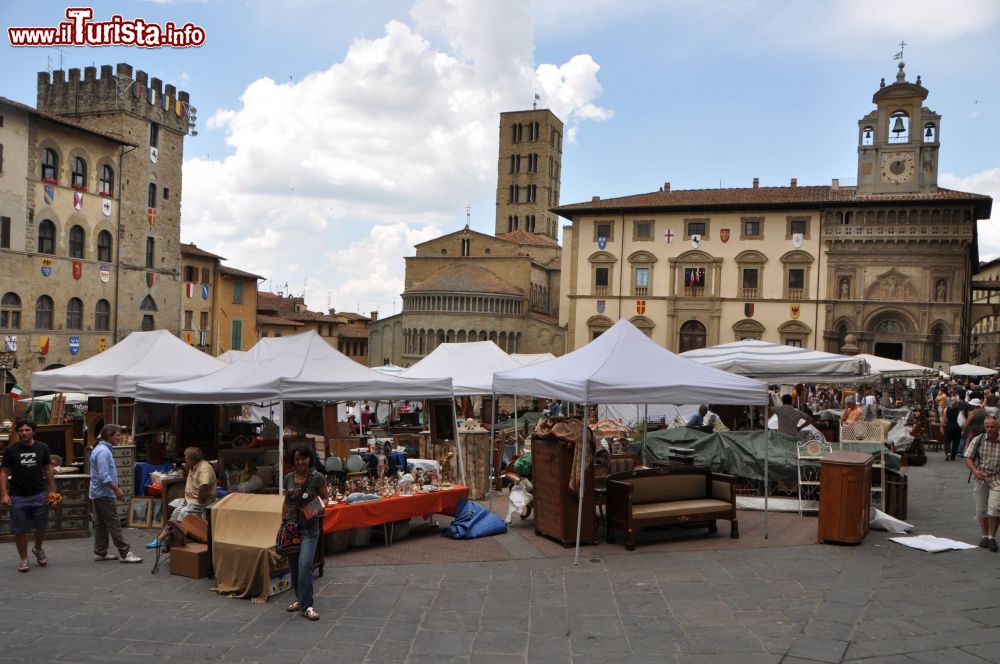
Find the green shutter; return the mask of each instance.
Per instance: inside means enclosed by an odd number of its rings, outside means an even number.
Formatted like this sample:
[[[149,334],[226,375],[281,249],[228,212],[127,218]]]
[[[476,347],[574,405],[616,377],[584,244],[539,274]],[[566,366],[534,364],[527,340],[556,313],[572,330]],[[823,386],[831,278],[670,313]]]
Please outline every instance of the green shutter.
[[[236,319],[232,321],[231,340],[231,350],[242,350],[242,320]]]

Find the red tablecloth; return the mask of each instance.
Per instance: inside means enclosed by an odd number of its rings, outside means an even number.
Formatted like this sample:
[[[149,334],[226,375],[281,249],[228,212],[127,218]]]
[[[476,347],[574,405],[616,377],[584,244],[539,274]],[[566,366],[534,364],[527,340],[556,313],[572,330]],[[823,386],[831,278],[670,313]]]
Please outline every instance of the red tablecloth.
[[[356,528],[381,525],[418,516],[424,516],[438,513],[450,515],[454,515],[459,498],[468,498],[470,488],[456,485],[451,489],[434,492],[392,497],[364,503],[327,505],[325,509],[323,526],[324,534]]]

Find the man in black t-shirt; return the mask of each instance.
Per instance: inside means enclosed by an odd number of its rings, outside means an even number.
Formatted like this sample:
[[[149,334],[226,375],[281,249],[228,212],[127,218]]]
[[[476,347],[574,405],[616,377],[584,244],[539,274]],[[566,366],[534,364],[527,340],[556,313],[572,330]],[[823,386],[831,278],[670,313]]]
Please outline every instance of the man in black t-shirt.
[[[54,476],[49,448],[45,443],[34,440],[36,425],[32,420],[19,419],[14,426],[20,440],[5,450],[0,468],[0,506],[11,509],[11,527],[20,559],[19,572],[28,572],[30,568],[27,552],[28,532],[33,528],[35,532],[35,542],[33,552],[40,566],[47,565],[47,558],[43,549],[48,519],[47,500],[50,493],[55,493]]]

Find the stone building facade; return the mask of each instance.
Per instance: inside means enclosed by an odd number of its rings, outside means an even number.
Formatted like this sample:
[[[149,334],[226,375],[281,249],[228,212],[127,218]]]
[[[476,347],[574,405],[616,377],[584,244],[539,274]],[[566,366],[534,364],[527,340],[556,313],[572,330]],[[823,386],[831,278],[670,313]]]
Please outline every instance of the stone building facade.
[[[970,278],[978,262],[976,221],[990,216],[991,198],[937,187],[940,117],[922,105],[929,92],[918,83],[908,83],[901,64],[895,84],[881,86],[872,99],[877,108],[858,123],[859,185],[799,186],[794,178],[789,186],[736,188],[672,191],[668,182],[657,192],[562,206],[555,210],[572,223],[563,229],[567,268],[563,272],[561,322],[568,326],[569,349],[579,348],[624,316],[664,346],[677,352],[749,337],[838,352],[847,333],[857,336],[863,351],[926,365],[962,361],[968,354]]]
[[[519,230],[545,235],[554,240],[558,239],[558,217],[550,210],[559,204],[561,173],[562,143],[564,123],[548,109],[506,112],[500,114],[496,224],[495,233],[499,235]]]
[[[338,312],[331,308],[328,313],[309,311],[302,297],[262,291],[258,295],[258,300],[256,321],[258,338],[285,336],[311,330],[323,337],[325,341],[342,353],[361,364],[368,365],[368,348],[369,324],[376,320],[378,314],[372,311],[371,318],[349,312]]]
[[[970,346],[970,361],[981,366],[992,368],[1000,367],[1000,257],[979,265],[977,273],[973,276],[971,318],[973,322]]]

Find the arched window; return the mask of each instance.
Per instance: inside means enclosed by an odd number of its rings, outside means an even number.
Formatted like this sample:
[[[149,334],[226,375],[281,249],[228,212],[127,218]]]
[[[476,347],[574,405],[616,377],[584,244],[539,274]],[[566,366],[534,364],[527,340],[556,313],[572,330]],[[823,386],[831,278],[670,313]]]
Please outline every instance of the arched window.
[[[156,208],[156,184],[151,182],[148,186],[148,208]]]
[[[71,186],[75,189],[86,189],[87,168],[86,161],[81,157],[75,157],[72,162],[71,171]]]
[[[939,362],[943,361],[943,330],[941,326],[937,324],[932,331],[932,343],[931,356],[932,362]]]
[[[143,299],[140,305],[140,311],[157,311],[158,309],[155,301],[151,295],[146,295]]]
[[[0,302],[0,329],[20,329],[21,323],[21,298],[15,293],[9,292],[4,294]]]
[[[95,308],[95,330],[100,331],[110,331],[110,303],[106,299],[101,299],[97,301]]]
[[[936,138],[936,125],[932,122],[926,122],[924,129],[923,139],[925,143],[931,143],[935,142]]]
[[[707,334],[705,326],[700,322],[696,320],[688,320],[680,327],[680,335],[679,352],[683,353],[687,351],[706,347],[707,343]]]
[[[114,171],[110,165],[104,164],[101,170],[100,185],[100,194],[110,196],[113,194],[114,182]]]
[[[55,225],[51,220],[45,219],[39,225],[38,229],[37,252],[43,254],[55,254],[55,240],[56,230]]]
[[[112,247],[113,239],[111,234],[108,230],[103,230],[98,234],[97,243],[98,260],[104,262],[112,262]]]
[[[49,330],[53,329],[53,302],[52,298],[46,295],[42,295],[36,301],[35,310],[36,314],[35,327],[38,329]]]
[[[78,330],[82,329],[83,313],[83,304],[81,299],[73,297],[68,301],[67,306],[66,328],[70,330]]]
[[[846,323],[841,323],[837,328],[837,347],[834,351],[838,353],[841,352],[843,347],[846,342],[846,338],[848,334],[848,328]]]
[[[147,268],[154,268],[155,264],[155,239],[151,237],[147,237],[146,244],[146,249],[145,264]]]
[[[908,115],[905,111],[899,110],[894,112],[889,116],[888,137],[888,143],[905,143],[909,142],[909,128],[910,120]]]
[[[69,238],[69,256],[73,258],[84,258],[85,246],[85,231],[80,225],[75,225],[70,229]]]
[[[874,139],[874,131],[873,127],[869,126],[865,126],[862,131],[861,140],[861,146],[869,146],[873,145]]]
[[[55,151],[50,148],[45,148],[42,154],[41,176],[42,180],[57,181],[58,167],[58,157]]]

